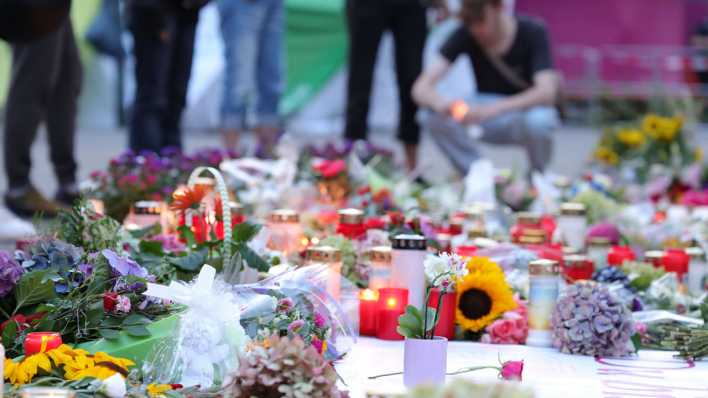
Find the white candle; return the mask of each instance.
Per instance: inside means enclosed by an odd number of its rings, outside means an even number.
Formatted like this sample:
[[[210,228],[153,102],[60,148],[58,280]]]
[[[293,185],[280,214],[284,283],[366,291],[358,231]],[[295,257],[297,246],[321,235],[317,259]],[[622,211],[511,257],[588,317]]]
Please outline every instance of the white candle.
[[[370,263],[369,289],[376,290],[390,286],[391,274],[391,248],[387,246],[378,246],[373,248],[369,251]]]
[[[706,285],[708,285],[708,261],[706,260],[706,256],[703,250],[699,247],[693,247],[686,249],[686,253],[692,258],[689,264],[688,279],[688,288],[691,293],[697,296],[699,296],[706,291]]]
[[[426,248],[426,238],[420,235],[404,235],[394,236],[393,243],[391,273],[391,287],[408,289],[409,293],[409,304],[419,308],[423,308],[425,304],[425,278],[423,262],[427,253]]]
[[[552,341],[551,324],[551,317],[556,304],[559,293],[559,274],[558,263],[555,261],[542,259],[534,261],[529,264],[529,297],[528,312],[529,332],[526,344],[530,346],[537,346],[544,347],[551,346]]]
[[[558,219],[558,227],[561,232],[562,239],[567,245],[579,250],[583,250],[587,229],[586,210],[584,205],[580,203],[575,203],[570,202],[561,204],[561,213]]]

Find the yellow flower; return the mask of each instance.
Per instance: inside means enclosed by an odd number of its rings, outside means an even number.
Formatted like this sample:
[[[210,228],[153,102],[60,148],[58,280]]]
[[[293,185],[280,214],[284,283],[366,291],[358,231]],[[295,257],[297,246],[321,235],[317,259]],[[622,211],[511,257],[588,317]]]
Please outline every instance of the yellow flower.
[[[653,114],[649,114],[645,116],[642,122],[641,127],[644,132],[651,137],[658,140],[659,134],[659,125],[662,118],[660,116]]]
[[[42,370],[47,373],[51,372],[52,368],[52,365],[50,360],[46,353],[38,353],[33,355],[27,356],[19,362],[15,362],[9,359],[5,361],[5,366],[4,377],[15,385],[22,385],[28,383]]]
[[[485,258],[475,257],[468,264],[469,274],[457,283],[456,321],[463,329],[475,332],[482,330],[505,312],[514,309],[517,305],[513,298],[512,290],[506,281],[504,273],[498,265]]]
[[[168,391],[172,390],[172,386],[171,386],[167,384],[149,384],[147,388],[147,393],[149,397],[154,398],[160,397],[164,396],[164,393]]]
[[[645,136],[640,130],[636,129],[625,129],[617,132],[617,139],[623,144],[628,147],[633,148],[637,148],[643,145],[645,141]]]
[[[694,157],[696,162],[702,162],[703,160],[704,153],[701,147],[698,148],[697,147],[694,153]]]
[[[601,146],[596,149],[595,154],[595,158],[601,161],[611,165],[617,165],[619,162],[619,157],[616,152],[615,152],[609,148]]]

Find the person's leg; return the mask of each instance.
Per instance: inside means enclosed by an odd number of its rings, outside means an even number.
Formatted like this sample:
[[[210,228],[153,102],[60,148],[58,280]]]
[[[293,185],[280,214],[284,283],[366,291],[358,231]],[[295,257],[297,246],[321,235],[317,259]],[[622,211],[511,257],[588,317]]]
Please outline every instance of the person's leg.
[[[132,118],[129,128],[129,147],[135,151],[147,150],[158,151],[162,148],[162,116],[166,110],[166,82],[169,51],[173,37],[173,18],[159,11],[149,7],[134,6],[130,8],[130,27],[134,40],[135,71],[136,89]]]
[[[5,169],[8,180],[8,191],[4,198],[8,208],[19,216],[31,216],[38,211],[50,216],[56,214],[57,206],[43,198],[31,185],[29,177],[31,166],[31,147],[35,139],[40,122],[46,115],[47,108],[54,105],[50,100],[52,89],[59,77],[62,42],[61,30],[37,40],[26,43],[15,44],[12,49],[12,70],[9,90],[7,98],[4,134],[4,151]]]
[[[499,145],[515,145],[523,147],[527,154],[529,161],[532,170],[544,171],[551,159],[552,149],[552,134],[559,124],[558,113],[553,107],[537,106],[527,110],[510,112],[485,122],[481,126],[483,130],[482,140],[489,143]],[[480,95],[472,100],[472,104],[484,104],[500,100],[503,97],[495,95]]]
[[[221,14],[221,30],[224,40],[225,62],[225,77],[221,110],[221,129],[224,141],[228,150],[235,150],[240,135],[246,128],[247,114],[250,101],[255,92],[259,34],[263,22],[266,9],[260,1],[256,2],[245,0],[222,0],[218,3]]]
[[[400,107],[399,116],[398,138],[405,144],[407,166],[410,172],[416,167],[417,149],[420,138],[420,130],[416,117],[418,108],[412,97],[411,93],[414,82],[422,72],[422,62],[425,43],[427,36],[427,25],[425,8],[418,2],[409,2],[397,3],[390,9],[391,27],[394,40],[396,69]]]
[[[456,170],[462,174],[466,174],[468,172],[470,165],[480,157],[476,142],[469,134],[467,127],[455,121],[451,118],[431,111],[424,111],[422,116],[424,129],[430,132],[433,140],[452,164]]]
[[[367,138],[367,121],[369,109],[372,80],[380,41],[385,28],[386,20],[382,12],[382,3],[390,0],[347,0],[347,14],[349,34],[349,54],[348,61],[349,69],[347,87],[347,95],[345,136],[351,140],[363,139]]]
[[[283,68],[282,55],[283,51],[282,40],[284,29],[284,7],[283,0],[267,0],[267,8],[259,36],[257,71],[257,104],[256,108],[257,122],[257,133],[261,138],[265,153],[270,154],[275,146],[280,128],[280,122],[278,108],[283,89]]]
[[[58,78],[50,96],[51,105],[47,109],[47,116],[46,120],[51,159],[53,164],[59,185],[56,200],[70,206],[79,196],[79,192],[76,182],[76,172],[77,166],[74,154],[74,147],[76,128],[76,118],[78,107],[78,100],[82,83],[82,67],[71,23],[69,21],[62,30],[62,54],[59,63],[59,70]]]
[[[161,148],[170,147],[182,148],[181,131],[181,118],[185,107],[189,82],[192,68],[196,28],[198,20],[199,11],[179,12],[175,17],[175,26],[173,39],[170,49],[167,83],[167,100],[166,111],[162,116],[162,134]]]

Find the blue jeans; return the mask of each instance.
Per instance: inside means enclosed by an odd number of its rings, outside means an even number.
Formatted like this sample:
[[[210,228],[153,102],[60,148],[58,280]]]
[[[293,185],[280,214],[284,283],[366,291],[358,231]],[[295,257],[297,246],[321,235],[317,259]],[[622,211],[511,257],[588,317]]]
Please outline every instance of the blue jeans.
[[[284,11],[283,0],[219,0],[217,4],[220,14],[222,36],[224,41],[225,63],[225,73],[221,114],[221,128],[243,130],[247,127],[247,116],[254,106],[257,126],[275,126],[279,125],[278,106],[283,89],[282,40],[284,29]]]
[[[482,130],[481,141],[498,145],[517,145],[522,147],[526,150],[532,169],[543,171],[550,162],[552,154],[552,133],[560,124],[559,117],[556,109],[549,106],[537,106],[528,109],[506,113],[484,122],[480,126]],[[480,157],[477,145],[476,138],[471,136],[467,127],[446,116],[431,112],[426,112],[423,116],[423,125],[432,135],[435,142],[448,157],[456,169],[462,173],[466,173],[471,164]],[[501,100],[504,96],[491,94],[479,94],[467,100],[471,107],[481,104],[487,104]]]

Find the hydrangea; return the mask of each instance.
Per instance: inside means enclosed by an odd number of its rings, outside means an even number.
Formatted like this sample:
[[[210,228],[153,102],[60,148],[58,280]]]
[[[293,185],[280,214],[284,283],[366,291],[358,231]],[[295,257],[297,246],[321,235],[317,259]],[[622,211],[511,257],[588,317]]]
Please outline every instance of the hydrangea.
[[[11,293],[23,273],[23,269],[13,258],[7,251],[0,251],[0,298],[6,296]]]
[[[582,281],[568,287],[564,295],[560,298],[552,315],[553,341],[553,346],[565,353],[598,356],[618,357],[628,355],[633,351],[630,339],[634,332],[634,326],[631,313],[604,285],[587,281]]]
[[[274,397],[295,398],[300,397],[323,398],[344,398],[349,396],[337,388],[337,375],[333,367],[328,363],[323,358],[312,345],[308,345],[299,337],[292,338],[273,335],[268,339],[266,344],[256,346],[239,360],[239,367],[226,377],[224,384],[224,395],[237,398],[258,397]]]
[[[100,253],[107,259],[110,266],[119,276],[136,276],[142,278],[147,278],[149,275],[148,271],[130,258],[120,256],[112,250],[106,249]]]

